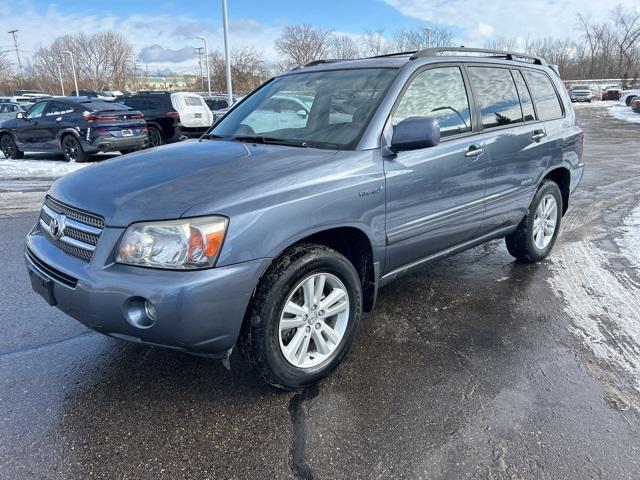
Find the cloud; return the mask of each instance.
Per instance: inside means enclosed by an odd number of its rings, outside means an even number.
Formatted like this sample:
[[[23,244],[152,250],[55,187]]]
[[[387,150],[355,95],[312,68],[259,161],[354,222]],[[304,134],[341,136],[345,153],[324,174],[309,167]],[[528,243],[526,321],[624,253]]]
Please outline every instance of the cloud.
[[[181,63],[194,58],[194,47],[188,46],[178,49],[165,48],[156,44],[142,48],[138,56],[138,60],[144,63]]]
[[[172,32],[172,35],[179,38],[186,38],[191,39],[197,35],[201,35],[210,33],[214,33],[217,31],[207,23],[201,22],[184,22],[177,25]]]
[[[462,38],[456,39],[469,46],[482,46],[485,40],[494,37],[505,37],[510,38],[523,37],[540,38],[544,37],[575,38],[579,36],[576,26],[576,14],[581,13],[596,19],[606,20],[610,11],[620,4],[631,9],[637,8],[637,0],[601,0],[597,2],[587,2],[583,0],[540,0],[532,1],[496,0],[489,2],[480,2],[472,0],[382,0],[406,16],[434,24],[447,26],[459,30]]]

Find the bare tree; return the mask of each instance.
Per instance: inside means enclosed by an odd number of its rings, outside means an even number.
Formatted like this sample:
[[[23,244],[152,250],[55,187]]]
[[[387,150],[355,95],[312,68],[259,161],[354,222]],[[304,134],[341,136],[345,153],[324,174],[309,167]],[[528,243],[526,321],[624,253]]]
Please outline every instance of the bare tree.
[[[489,40],[485,42],[485,48],[496,50],[507,51],[514,51],[518,50],[518,40],[514,38],[499,37],[495,39]]]
[[[263,59],[263,54],[255,49],[247,48],[236,48],[231,51],[231,64],[232,82],[234,91],[242,93],[248,93],[256,88],[269,78],[269,70]],[[223,53],[219,51],[215,51],[210,55],[210,59],[212,78],[212,86],[214,90],[222,92],[226,90],[226,75],[225,62]]]
[[[453,39],[453,33],[445,28],[439,27],[432,28],[430,31],[425,28],[418,27],[413,29],[403,29],[396,31],[393,40],[394,51],[410,51],[424,49],[429,47],[448,47],[452,45]]]
[[[353,59],[359,57],[359,51],[357,43],[348,35],[342,34],[340,35],[333,35],[330,40],[330,53],[333,58],[338,59]]]
[[[287,25],[283,30],[279,38],[275,42],[276,49],[283,57],[283,63],[289,67],[301,66],[313,61],[328,57],[331,50],[331,43],[332,35],[331,31],[315,28],[311,24]]]
[[[385,39],[383,30],[379,30],[375,31],[367,31],[361,40],[361,44],[360,49],[363,56],[376,56],[390,53],[390,47],[389,42]]]

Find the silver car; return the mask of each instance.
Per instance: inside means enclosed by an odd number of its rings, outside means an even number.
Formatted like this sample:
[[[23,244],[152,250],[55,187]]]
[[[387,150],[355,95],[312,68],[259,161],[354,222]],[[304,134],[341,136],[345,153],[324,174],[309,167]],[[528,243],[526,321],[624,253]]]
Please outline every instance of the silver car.
[[[25,112],[24,108],[18,103],[12,103],[6,102],[8,103],[0,103],[0,123],[10,119],[16,118],[16,114],[20,112]]]
[[[590,102],[594,99],[594,95],[590,87],[586,85],[573,85],[569,91],[569,95],[572,102]]]

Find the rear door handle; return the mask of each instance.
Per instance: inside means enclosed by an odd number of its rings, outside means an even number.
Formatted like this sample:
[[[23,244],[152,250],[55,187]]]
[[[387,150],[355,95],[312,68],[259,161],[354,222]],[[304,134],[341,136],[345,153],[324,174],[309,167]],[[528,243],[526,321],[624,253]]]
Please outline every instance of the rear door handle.
[[[538,141],[545,137],[546,137],[546,132],[543,130],[536,130],[533,132],[532,139],[537,142]]]
[[[478,157],[484,153],[484,149],[480,146],[476,145],[471,145],[468,149],[465,155],[468,158],[474,158]]]

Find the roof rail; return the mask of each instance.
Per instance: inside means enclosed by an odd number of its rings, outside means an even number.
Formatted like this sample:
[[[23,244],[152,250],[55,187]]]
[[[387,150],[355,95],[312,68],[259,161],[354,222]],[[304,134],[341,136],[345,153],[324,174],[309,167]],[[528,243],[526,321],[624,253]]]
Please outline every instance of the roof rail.
[[[507,60],[513,60],[524,59],[532,61],[533,64],[542,65],[547,65],[546,61],[541,58],[522,53],[480,48],[456,47],[438,47],[421,50],[415,53],[410,59],[414,60],[418,58],[438,56],[448,52],[457,53],[480,53],[489,55],[493,57],[503,58]]]
[[[341,62],[347,60],[345,59],[322,59],[318,60],[315,60],[306,64],[301,67],[302,68],[310,67],[323,64]]]
[[[389,53],[372,56],[366,58],[384,58],[398,56],[406,56],[415,54],[419,52],[418,50],[411,50],[413,51],[409,51],[399,52]]]

